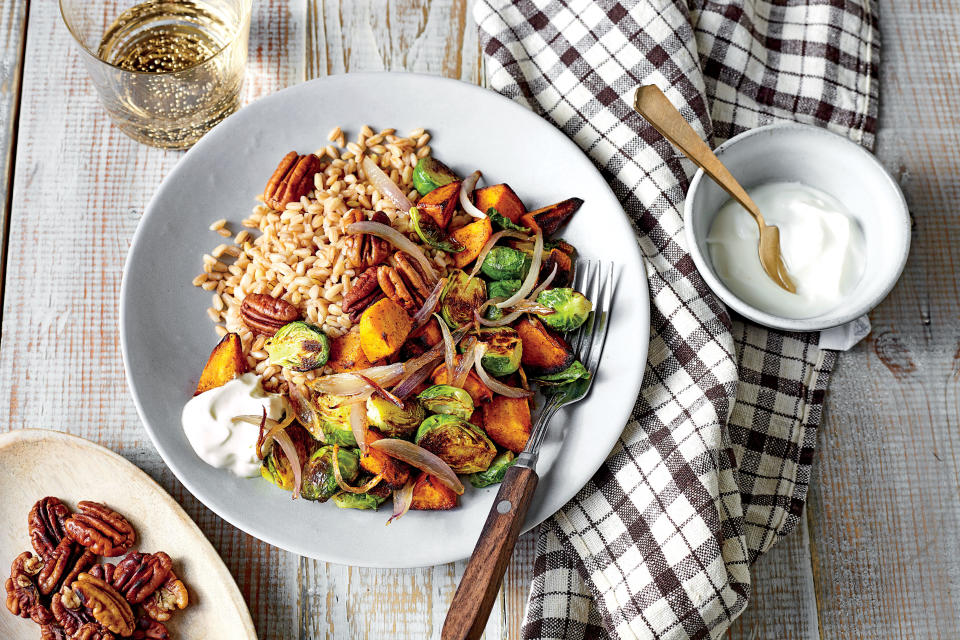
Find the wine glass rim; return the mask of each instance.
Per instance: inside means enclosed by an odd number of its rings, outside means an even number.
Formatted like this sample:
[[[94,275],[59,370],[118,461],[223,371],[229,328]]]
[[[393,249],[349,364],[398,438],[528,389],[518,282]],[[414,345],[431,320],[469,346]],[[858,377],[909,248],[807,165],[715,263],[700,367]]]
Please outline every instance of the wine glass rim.
[[[151,72],[128,69],[115,64],[102,58],[88,48],[80,37],[75,31],[64,10],[64,0],[58,0],[58,7],[61,18],[71,35],[83,52],[92,57],[98,62],[124,73],[153,76],[173,75],[183,73],[207,63],[219,56],[223,51],[235,43],[238,38],[242,34],[244,23],[249,23],[252,9],[252,0],[241,0],[244,4],[241,19],[236,25],[234,31],[224,44],[209,56],[184,68],[175,70]]]

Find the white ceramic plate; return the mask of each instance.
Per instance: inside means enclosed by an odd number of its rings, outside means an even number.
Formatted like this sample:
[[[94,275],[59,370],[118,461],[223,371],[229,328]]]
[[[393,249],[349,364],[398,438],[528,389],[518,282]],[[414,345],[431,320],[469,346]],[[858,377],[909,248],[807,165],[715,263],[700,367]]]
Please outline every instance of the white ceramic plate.
[[[256,640],[257,636],[246,605],[232,577],[215,550],[197,526],[172,498],[146,474],[121,456],[89,441],[61,432],[31,429],[0,433],[0,517],[0,566],[6,567],[23,551],[32,550],[27,529],[28,514],[34,503],[44,496],[57,496],[73,510],[79,500],[101,501],[128,518],[137,533],[136,548],[143,551],[165,551],[172,557],[176,570],[190,592],[190,605],[166,623],[172,637],[235,640],[245,638]],[[35,622],[15,617],[4,610],[0,612],[0,637],[12,640],[36,640],[41,635]]]
[[[189,151],[161,185],[139,224],[126,265],[121,293],[120,328],[127,378],[142,421],[161,455],[183,484],[217,514],[254,536],[295,553],[344,564],[387,567],[427,566],[469,557],[497,489],[467,490],[458,509],[447,512],[413,512],[386,528],[389,505],[377,512],[338,509],[335,505],[289,500],[289,494],[259,479],[240,479],[204,464],[194,453],[180,427],[180,409],[191,396],[203,364],[217,340],[205,311],[211,295],[190,285],[201,268],[201,256],[222,240],[207,228],[214,219],[227,218],[237,230],[281,157],[292,148],[306,153],[326,144],[326,133],[339,124],[352,136],[365,124],[407,131],[423,126],[431,132],[434,155],[462,174],[481,168],[487,184],[508,182],[531,209],[577,195],[586,201],[563,234],[587,258],[615,260],[619,278],[601,370],[588,398],[553,419],[538,466],[541,480],[526,522],[527,529],[547,518],[582,488],[609,453],[628,418],[642,380],[649,334],[649,308],[646,280],[635,235],[618,201],[589,159],[561,132],[523,107],[492,92],[462,82],[416,74],[376,73],[333,76],[298,85],[257,101],[224,121]]]

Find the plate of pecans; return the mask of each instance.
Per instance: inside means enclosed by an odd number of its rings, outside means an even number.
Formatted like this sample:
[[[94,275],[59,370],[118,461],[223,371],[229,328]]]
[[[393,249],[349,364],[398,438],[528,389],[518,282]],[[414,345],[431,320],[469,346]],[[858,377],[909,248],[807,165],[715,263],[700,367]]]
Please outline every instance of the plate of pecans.
[[[0,561],[11,566],[10,576],[4,576],[7,611],[0,612],[0,637],[5,639],[128,638],[140,639],[217,638],[257,638],[249,612],[230,573],[196,524],[158,484],[126,459],[82,438],[55,431],[27,429],[0,434],[0,509],[0,519],[5,525],[0,535]]]

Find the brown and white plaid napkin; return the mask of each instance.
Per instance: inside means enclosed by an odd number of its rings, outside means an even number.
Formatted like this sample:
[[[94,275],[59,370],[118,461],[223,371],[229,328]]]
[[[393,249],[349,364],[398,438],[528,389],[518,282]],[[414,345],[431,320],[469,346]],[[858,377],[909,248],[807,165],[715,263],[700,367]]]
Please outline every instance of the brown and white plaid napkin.
[[[529,639],[644,638],[717,638],[749,602],[751,587],[749,565],[796,524],[803,508],[824,396],[836,352],[817,349],[817,334],[793,334],[769,330],[732,318],[705,286],[684,246],[681,209],[693,167],[631,109],[634,87],[655,82],[703,135],[716,144],[744,130],[785,119],[828,127],[870,147],[873,143],[877,110],[878,27],[874,0],[480,0],[475,9],[490,87],[542,114],[579,144],[605,174],[635,226],[648,271],[652,303],[651,342],[643,387],[630,421],[607,461],[587,486],[539,530],[534,579],[523,633]]]

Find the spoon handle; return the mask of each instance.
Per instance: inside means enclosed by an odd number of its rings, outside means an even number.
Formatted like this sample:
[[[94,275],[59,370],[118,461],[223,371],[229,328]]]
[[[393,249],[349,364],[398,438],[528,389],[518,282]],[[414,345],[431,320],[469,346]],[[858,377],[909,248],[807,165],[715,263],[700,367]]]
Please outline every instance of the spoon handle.
[[[729,195],[743,206],[757,221],[762,228],[765,224],[757,206],[742,187],[719,160],[707,144],[656,85],[645,85],[638,88],[635,95],[634,108],[660,133],[723,188]]]

